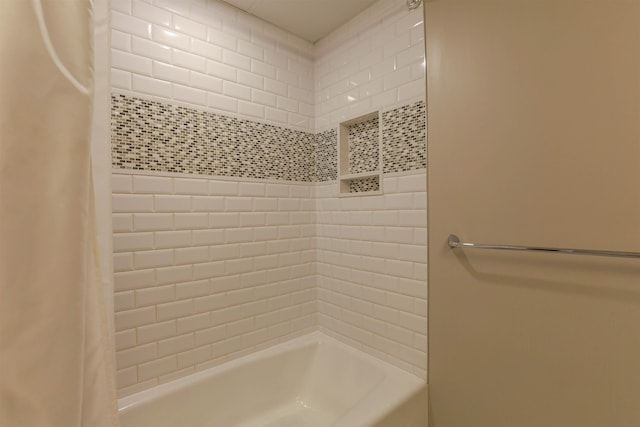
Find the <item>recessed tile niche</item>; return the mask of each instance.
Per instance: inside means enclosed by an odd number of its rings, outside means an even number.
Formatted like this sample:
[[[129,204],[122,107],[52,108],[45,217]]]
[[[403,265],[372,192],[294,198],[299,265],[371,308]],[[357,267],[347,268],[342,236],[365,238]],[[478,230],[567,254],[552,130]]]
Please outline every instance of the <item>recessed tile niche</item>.
[[[340,123],[338,130],[338,177],[339,193],[340,197],[349,196],[360,196],[382,194],[381,178],[382,164],[381,154],[382,150],[381,111],[375,111]]]

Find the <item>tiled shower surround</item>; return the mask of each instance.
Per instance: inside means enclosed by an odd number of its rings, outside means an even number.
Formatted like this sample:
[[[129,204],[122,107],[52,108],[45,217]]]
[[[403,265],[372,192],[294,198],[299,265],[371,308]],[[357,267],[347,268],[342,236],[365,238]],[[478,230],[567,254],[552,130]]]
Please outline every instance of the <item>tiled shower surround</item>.
[[[113,190],[118,385],[121,396],[203,369],[317,329],[426,379],[426,160],[422,10],[407,12],[404,0],[381,0],[335,32],[313,45],[215,0],[112,0],[113,93],[112,116]],[[342,121],[381,109],[383,184],[384,194],[358,197],[337,197],[337,125]],[[375,163],[368,150],[355,148],[354,166],[367,169]],[[357,184],[353,191],[369,190]]]

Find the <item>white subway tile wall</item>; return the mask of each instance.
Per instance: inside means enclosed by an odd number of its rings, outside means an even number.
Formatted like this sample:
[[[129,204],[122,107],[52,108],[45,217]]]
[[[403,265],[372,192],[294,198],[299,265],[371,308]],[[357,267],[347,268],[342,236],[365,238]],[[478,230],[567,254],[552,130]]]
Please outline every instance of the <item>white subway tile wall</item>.
[[[316,329],[317,297],[315,263],[315,214],[314,183],[230,182],[203,177],[189,178],[140,175],[124,172],[113,173],[115,288],[115,314],[118,378],[121,396],[157,384],[168,374],[173,378],[229,360],[240,352],[253,351]]]
[[[320,183],[317,187],[317,258],[319,313],[319,326],[324,332],[426,379],[427,320],[426,315],[427,288],[425,274],[427,257],[425,196],[426,192],[426,173],[424,169],[415,171],[385,175],[383,179],[385,194],[364,197],[338,198],[338,189],[335,183]]]
[[[385,133],[383,139],[384,153],[390,152],[395,154],[384,159],[383,195],[339,199],[336,182],[317,183],[317,226],[319,326],[324,332],[426,379],[427,359],[427,322],[426,171],[426,157],[405,154],[417,152],[426,154],[425,142]],[[385,113],[386,122],[410,120],[414,122],[401,125],[402,134],[417,134],[420,127],[424,130],[425,67],[422,7],[409,12],[405,0],[381,0],[315,44],[316,132],[337,128],[339,122],[380,109]],[[396,114],[407,110],[410,114]]]
[[[391,159],[395,169],[384,171],[384,195],[338,198],[336,181],[315,183],[115,170],[113,176],[113,205],[117,368],[119,393],[123,396],[181,377],[317,328],[425,379],[427,357],[426,172],[419,162],[403,169],[402,160]],[[308,132],[334,131],[340,121],[378,109],[388,110],[425,100],[422,8],[408,13],[404,0],[381,0],[314,46],[275,27],[216,0],[112,0],[112,85],[116,93],[176,104]],[[393,143],[404,150],[403,141]]]
[[[112,2],[112,86],[118,92],[129,95],[142,95],[198,107],[205,109],[290,127],[298,130],[313,131],[315,126],[313,45],[274,26],[222,2],[211,0],[118,0]]]
[[[425,100],[425,57],[422,7],[408,12],[405,0],[380,0],[372,6],[326,37],[315,43],[315,114],[316,132],[334,128],[342,121],[379,109],[384,111],[403,105]]]

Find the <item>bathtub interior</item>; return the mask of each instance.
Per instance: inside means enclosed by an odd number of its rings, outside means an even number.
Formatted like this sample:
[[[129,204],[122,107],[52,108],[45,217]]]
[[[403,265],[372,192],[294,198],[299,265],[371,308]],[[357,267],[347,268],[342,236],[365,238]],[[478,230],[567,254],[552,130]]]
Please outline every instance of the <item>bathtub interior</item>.
[[[372,397],[374,406],[390,406],[387,396],[388,388],[397,387],[397,383],[389,382],[389,372],[382,369],[380,364],[357,351],[318,334],[310,338],[299,340],[251,355],[192,376],[166,384],[121,400],[121,427],[245,427],[268,426],[325,427],[337,425],[357,426],[361,417],[378,418],[362,402]],[[418,378],[407,374],[413,386],[421,382]]]

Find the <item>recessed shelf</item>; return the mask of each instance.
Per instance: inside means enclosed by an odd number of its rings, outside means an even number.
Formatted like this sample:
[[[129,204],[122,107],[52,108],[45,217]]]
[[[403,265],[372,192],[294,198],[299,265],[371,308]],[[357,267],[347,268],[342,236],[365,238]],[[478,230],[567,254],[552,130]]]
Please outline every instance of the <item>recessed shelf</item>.
[[[380,171],[372,171],[370,172],[364,172],[352,174],[341,175],[340,179],[345,180],[352,180],[359,179],[376,177],[380,175]]]
[[[382,194],[381,135],[381,111],[376,111],[341,122],[338,129],[338,179],[339,193],[340,197],[353,196],[360,196]]]

